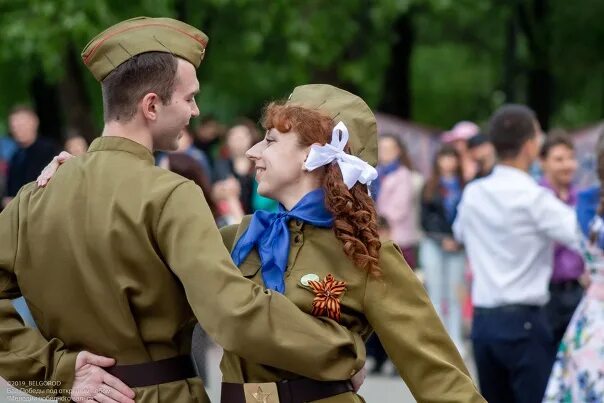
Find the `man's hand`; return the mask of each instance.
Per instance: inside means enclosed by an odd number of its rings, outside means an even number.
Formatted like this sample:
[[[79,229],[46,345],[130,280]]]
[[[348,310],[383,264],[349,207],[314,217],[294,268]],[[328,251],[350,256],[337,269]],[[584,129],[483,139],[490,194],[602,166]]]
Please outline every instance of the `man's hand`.
[[[351,380],[355,394],[358,391],[364,382],[366,377],[367,371],[365,365],[360,371],[355,374]]]
[[[451,253],[456,252],[460,250],[460,246],[453,238],[449,237],[444,237],[446,238],[443,238],[441,246],[445,252],[449,252]]]
[[[62,151],[59,155],[54,157],[50,163],[46,166],[36,180],[38,187],[45,187],[51,178],[55,173],[59,167],[63,163],[74,156],[66,151]]]
[[[584,271],[581,275],[578,280],[580,285],[585,289],[589,288],[591,284],[591,276],[588,268],[586,267]]]
[[[103,368],[115,365],[115,359],[99,356],[86,351],[81,351],[76,358],[75,379],[71,393],[71,399],[75,402],[82,402],[89,403],[93,402],[108,403],[134,403],[135,392],[117,378],[107,373]]]

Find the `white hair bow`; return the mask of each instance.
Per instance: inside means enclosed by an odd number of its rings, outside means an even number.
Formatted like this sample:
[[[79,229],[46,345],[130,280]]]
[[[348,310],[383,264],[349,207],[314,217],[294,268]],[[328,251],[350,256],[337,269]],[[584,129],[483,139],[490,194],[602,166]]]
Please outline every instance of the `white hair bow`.
[[[305,168],[311,171],[317,168],[328,164],[333,161],[337,161],[343,176],[344,183],[350,190],[356,182],[367,184],[377,178],[378,174],[376,169],[358,157],[345,153],[344,148],[349,139],[349,134],[346,125],[340,121],[333,129],[331,143],[320,146],[316,144],[312,144],[310,152],[305,162]]]

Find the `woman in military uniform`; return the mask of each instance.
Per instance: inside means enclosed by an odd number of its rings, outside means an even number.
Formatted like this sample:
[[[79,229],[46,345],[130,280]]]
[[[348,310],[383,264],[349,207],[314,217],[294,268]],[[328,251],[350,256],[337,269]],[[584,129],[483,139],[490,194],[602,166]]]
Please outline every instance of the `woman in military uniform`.
[[[377,230],[375,208],[368,192],[368,183],[377,177],[377,129],[374,115],[362,99],[343,90],[327,85],[306,85],[295,88],[287,102],[268,104],[262,120],[267,136],[246,153],[255,165],[259,193],[280,202],[278,213],[258,211],[251,216],[245,216],[240,224],[226,227],[221,230],[224,241],[234,260],[245,276],[273,291],[282,293],[309,315],[328,317],[362,336],[366,340],[375,330],[396,368],[418,402],[484,402],[472,381],[462,359],[437,316],[421,284],[404,260],[398,247],[391,242],[380,243]],[[328,403],[364,402],[348,382],[321,382],[246,360],[226,350],[221,363],[223,380],[221,401],[225,403],[272,402],[289,403],[315,402]],[[301,338],[310,337],[298,323],[292,323]],[[317,379],[321,379],[321,368],[316,368]]]
[[[221,232],[234,260],[245,276],[273,290],[283,293],[301,309],[311,315],[329,317],[367,339],[373,331],[377,333],[391,359],[418,402],[483,402],[470,377],[463,361],[439,320],[422,286],[404,260],[398,248],[391,242],[379,243],[375,207],[368,193],[367,183],[376,178],[377,146],[376,121],[370,109],[359,97],[329,85],[308,85],[295,88],[287,103],[269,103],[262,118],[267,136],[246,153],[255,164],[258,193],[280,202],[278,213],[257,212],[252,216],[246,216],[240,224],[223,228]],[[297,375],[250,362],[225,350],[221,365],[223,375],[222,402],[248,402],[263,398],[270,393],[258,383],[276,383],[281,402],[314,401],[325,403],[361,402],[362,398],[349,390],[342,393],[311,396],[309,389],[320,389],[320,383],[301,379]],[[305,397],[286,398],[284,383],[291,383],[292,394],[309,392]]]

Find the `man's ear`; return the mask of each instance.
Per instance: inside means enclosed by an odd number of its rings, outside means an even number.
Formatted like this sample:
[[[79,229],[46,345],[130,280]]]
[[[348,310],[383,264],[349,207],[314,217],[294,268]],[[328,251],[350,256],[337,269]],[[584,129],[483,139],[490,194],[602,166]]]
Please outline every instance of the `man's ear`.
[[[540,150],[539,139],[536,137],[534,137],[525,142],[523,150],[525,154],[530,155],[534,157],[536,152],[536,160],[539,161],[539,148]]]
[[[157,107],[160,101],[159,97],[154,93],[147,93],[140,102],[140,105],[142,112],[146,119],[151,120],[157,120]]]
[[[538,157],[536,160],[539,165],[540,169],[543,170],[544,168],[545,160],[542,158]]]
[[[531,147],[533,139],[527,139],[522,145],[520,149],[518,154],[524,155],[528,155],[529,153],[529,148]]]

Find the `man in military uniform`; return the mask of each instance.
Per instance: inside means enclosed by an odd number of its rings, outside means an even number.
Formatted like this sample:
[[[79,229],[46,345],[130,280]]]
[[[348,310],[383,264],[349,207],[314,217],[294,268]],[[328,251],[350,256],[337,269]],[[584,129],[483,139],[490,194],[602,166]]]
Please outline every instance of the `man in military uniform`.
[[[195,70],[204,56],[207,38],[202,32],[182,22],[164,18],[138,18],[122,22],[97,35],[82,52],[83,61],[102,86],[105,125],[102,137],[95,140],[86,155],[67,161],[44,190],[34,184],[25,185],[0,216],[0,375],[16,386],[36,395],[60,399],[131,402],[136,391],[136,402],[208,402],[208,398],[189,361],[191,333],[196,317],[210,336],[227,350],[253,361],[323,381],[347,379],[363,365],[364,351],[362,340],[331,320],[312,318],[279,293],[268,291],[244,278],[229,257],[200,188],[180,176],[154,166],[152,150],[175,150],[179,133],[199,111],[194,98],[199,88]],[[9,300],[24,295],[40,330],[25,327]]]

